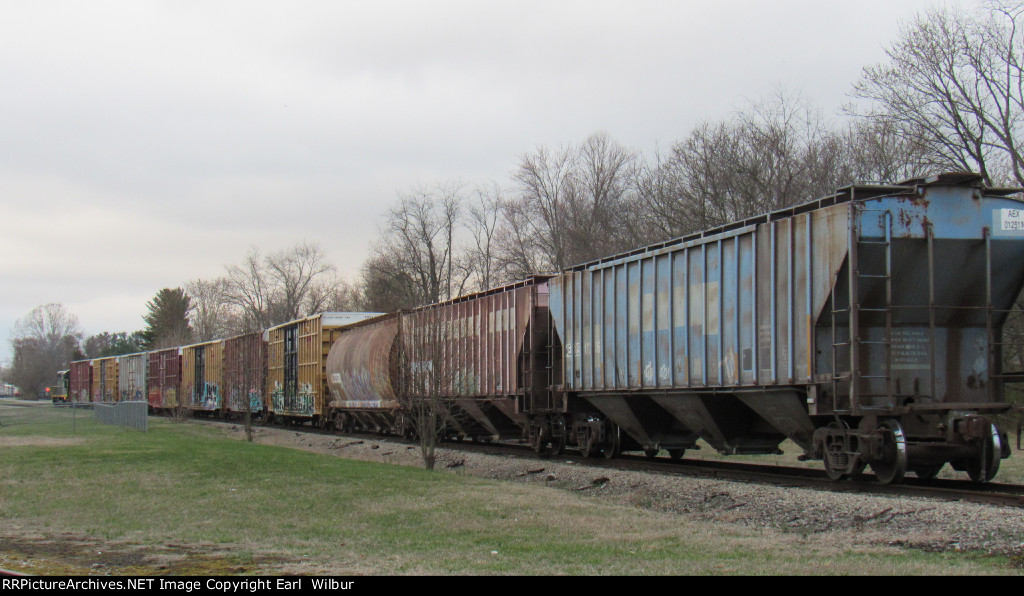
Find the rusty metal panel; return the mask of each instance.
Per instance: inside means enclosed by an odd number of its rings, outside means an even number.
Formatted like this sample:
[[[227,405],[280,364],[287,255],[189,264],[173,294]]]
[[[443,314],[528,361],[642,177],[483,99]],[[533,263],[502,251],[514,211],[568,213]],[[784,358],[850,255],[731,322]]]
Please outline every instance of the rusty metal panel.
[[[146,353],[137,353],[117,356],[118,366],[118,379],[119,401],[147,401],[146,383],[148,358]]]
[[[87,403],[91,401],[92,391],[92,376],[93,368],[89,360],[71,361],[69,371],[69,401],[80,403]]]
[[[535,371],[519,370],[520,363],[530,359],[520,358],[526,345],[528,328],[537,308],[547,310],[547,276],[536,276],[522,282],[402,313],[400,330],[402,346],[408,358],[410,371],[412,391],[428,391],[427,386],[447,397],[486,398],[508,397],[522,394],[527,389],[521,383],[521,375],[535,379]]]
[[[168,408],[174,408],[180,405],[178,398],[181,379],[181,348],[176,347],[148,353],[148,375],[147,379],[148,401],[151,407],[159,409]]]
[[[184,403],[188,408],[201,411],[219,411],[223,406],[223,340],[215,340],[182,347],[182,371],[181,392]]]
[[[333,408],[367,410],[391,410],[398,407],[396,389],[400,380],[398,376],[398,347],[397,340],[399,317],[395,314],[376,319],[369,323],[356,325],[343,329],[331,349],[327,358],[326,369],[331,398],[329,406]]]
[[[230,412],[243,413],[247,411],[251,413],[259,413],[263,411],[266,382],[267,347],[266,332],[260,331],[224,339],[224,384],[226,400],[225,409]]]

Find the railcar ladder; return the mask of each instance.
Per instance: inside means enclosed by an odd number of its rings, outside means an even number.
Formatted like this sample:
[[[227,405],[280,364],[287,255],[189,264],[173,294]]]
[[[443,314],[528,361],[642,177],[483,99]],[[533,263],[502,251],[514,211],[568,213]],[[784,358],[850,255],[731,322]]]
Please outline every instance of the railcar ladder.
[[[554,350],[552,344],[554,333],[553,319],[547,311],[540,311],[536,306],[539,300],[536,285],[532,290],[526,340],[522,362],[522,385],[525,409],[532,412],[555,408],[552,398],[551,386],[554,382],[552,375]]]
[[[892,363],[892,322],[893,298],[892,275],[892,214],[886,209],[865,209],[851,200],[849,215],[848,258],[848,294],[845,308],[836,308],[835,294],[832,301],[832,324],[833,374],[832,379],[833,411],[839,412],[839,388],[841,381],[848,381],[850,412],[859,411],[861,398],[886,396],[891,405],[893,401]],[[881,346],[884,351],[883,374],[865,375],[861,373],[860,358],[860,346]],[[884,335],[882,340],[865,340],[860,337],[860,317],[861,313],[880,313],[884,318]],[[866,307],[860,304],[859,295],[861,280],[881,280],[884,285],[883,303],[876,307]],[[860,246],[883,246],[884,255],[882,272],[862,271],[858,258]],[[879,213],[884,233],[881,240],[866,240],[861,237],[861,216],[869,212]],[[861,393],[860,381],[865,379],[884,380],[885,393],[877,394]],[[837,341],[837,315],[848,313],[848,336],[846,341]],[[844,373],[839,371],[840,353],[843,348],[848,352],[849,370]]]

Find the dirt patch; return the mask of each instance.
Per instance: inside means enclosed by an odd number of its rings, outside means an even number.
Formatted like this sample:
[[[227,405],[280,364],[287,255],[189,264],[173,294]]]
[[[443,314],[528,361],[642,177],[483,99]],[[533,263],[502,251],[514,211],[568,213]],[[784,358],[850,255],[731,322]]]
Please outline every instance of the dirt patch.
[[[103,540],[72,533],[61,533],[46,535],[31,532],[23,533],[11,528],[0,531],[0,568],[35,575],[169,575],[223,575],[253,573],[281,574],[286,572],[287,558],[283,556],[262,555],[252,558],[241,558],[214,545],[194,544],[141,545],[128,542]]]

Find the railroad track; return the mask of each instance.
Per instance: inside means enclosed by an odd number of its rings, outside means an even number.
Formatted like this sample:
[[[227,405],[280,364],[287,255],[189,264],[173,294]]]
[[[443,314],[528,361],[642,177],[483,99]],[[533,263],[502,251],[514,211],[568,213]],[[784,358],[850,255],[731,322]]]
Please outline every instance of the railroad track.
[[[540,457],[528,446],[509,441],[491,442],[448,441],[438,445],[444,448],[497,455],[513,456],[527,460],[572,462],[599,469],[622,470],[701,477],[740,482],[758,483],[835,492],[844,492],[891,496],[916,497],[976,503],[997,506],[1024,508],[1024,485],[993,483],[978,484],[965,480],[936,479],[928,480],[908,477],[899,485],[879,484],[870,473],[858,478],[840,482],[829,480],[822,469],[714,460],[654,458],[626,454],[614,459],[596,458],[583,458],[576,450],[569,450],[558,456]],[[256,424],[261,427],[366,440],[388,440],[409,445],[414,442],[391,436],[383,437],[378,434],[341,433],[306,427]],[[3,404],[23,406],[51,406],[50,402],[12,401],[4,400]],[[236,424],[240,422],[208,418],[203,421]]]
[[[561,455],[545,458],[538,457],[529,446],[506,443],[491,443],[487,444],[448,442],[443,447],[501,454],[514,453],[519,457],[541,461],[569,461],[598,469],[623,470],[701,477],[732,481],[805,488],[817,490],[891,496],[918,497],[1000,506],[1024,508],[1024,486],[1019,485],[992,483],[979,484],[964,480],[906,478],[902,484],[886,485],[878,483],[870,473],[855,479],[840,482],[829,480],[821,469],[713,460],[654,458],[627,454],[614,459],[594,458],[582,458],[578,452],[571,450]]]

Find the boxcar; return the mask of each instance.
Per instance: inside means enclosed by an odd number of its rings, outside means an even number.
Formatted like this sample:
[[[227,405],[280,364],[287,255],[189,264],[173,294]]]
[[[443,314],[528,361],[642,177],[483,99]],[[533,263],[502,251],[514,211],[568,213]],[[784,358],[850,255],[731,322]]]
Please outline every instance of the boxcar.
[[[382,314],[378,313],[343,312],[323,312],[268,329],[267,400],[267,419],[300,423],[310,422],[317,425],[326,425],[330,418],[325,398],[328,393],[325,372],[326,359],[340,327]]]
[[[92,377],[93,369],[90,360],[79,360],[71,362],[68,375],[69,391],[69,400],[78,403],[87,403],[91,401],[92,389]]]
[[[551,280],[551,309],[558,337],[564,345],[564,371],[557,380],[557,406],[538,418],[571,426],[570,439],[586,453],[602,451],[608,456],[629,448],[680,455],[701,437],[722,453],[772,453],[788,437],[805,450],[807,457],[824,460],[826,471],[835,479],[857,474],[869,464],[882,482],[897,482],[907,470],[928,478],[947,463],[981,481],[991,478],[1009,452],[1005,436],[994,426],[992,416],[1009,408],[1003,399],[1002,326],[1024,280],[1024,204],[1007,196],[1017,189],[985,189],[974,174],[951,174],[886,186],[850,186],[817,201],[572,268]]]
[[[148,367],[147,379],[148,401],[151,409],[158,411],[174,409],[182,405],[178,400],[181,380],[181,348],[175,347],[161,350],[155,350],[147,353]]]
[[[241,417],[247,414],[251,416],[259,416],[263,414],[266,383],[267,349],[267,333],[261,331],[231,337],[224,340],[224,384],[226,398],[225,411],[230,416]]]
[[[181,395],[183,400],[183,406],[194,412],[213,414],[220,414],[224,406],[223,399],[224,340],[214,340],[181,347]]]
[[[119,394],[118,377],[118,363],[116,355],[111,357],[97,358],[90,361],[92,369],[92,401],[96,403],[114,403],[118,401]]]
[[[146,382],[148,367],[148,353],[136,353],[117,356],[119,401],[147,401]]]

